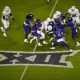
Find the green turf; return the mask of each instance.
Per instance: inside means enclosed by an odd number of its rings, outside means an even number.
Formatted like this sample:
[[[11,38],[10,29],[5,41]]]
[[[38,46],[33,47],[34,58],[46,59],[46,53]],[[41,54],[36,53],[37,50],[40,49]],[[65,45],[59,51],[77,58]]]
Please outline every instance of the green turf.
[[[0,50],[10,50],[14,51],[12,50],[19,51],[33,51],[35,44],[35,42],[32,43],[34,44],[26,44],[23,42],[24,38],[24,33],[23,26],[22,26],[25,19],[26,14],[28,14],[30,12],[34,13],[35,17],[35,18],[39,18],[43,21],[48,17],[56,0],[51,0],[51,2],[50,3],[46,3],[45,0],[0,0],[0,18],[2,13],[3,8],[5,5],[9,5],[11,7],[13,15],[14,15],[15,20],[13,22],[11,19],[10,24],[10,26],[8,30],[8,36],[9,37],[5,38],[2,36],[2,32],[0,30]],[[79,53],[73,57],[69,57],[65,60],[68,60],[72,62],[74,66],[74,68],[70,68],[48,67],[33,66],[29,66],[23,78],[23,80],[80,80],[80,53]],[[25,67],[26,66],[0,66],[0,80],[20,80],[20,78]],[[80,11],[80,1],[78,0],[59,0],[59,2],[56,7],[53,13],[57,10],[64,12],[66,12],[68,9],[69,8],[73,5],[75,5]],[[65,29],[67,33],[66,38],[66,40],[70,45],[72,49],[80,49],[80,47],[76,47],[75,44],[71,38],[71,32],[69,27],[65,28]],[[50,41],[48,45],[44,45],[43,47],[37,47],[36,51],[50,51],[51,42]],[[56,50],[65,50],[67,49],[63,46],[56,46]],[[1,20],[0,22],[0,26],[2,26]],[[48,42],[48,35],[46,38]]]

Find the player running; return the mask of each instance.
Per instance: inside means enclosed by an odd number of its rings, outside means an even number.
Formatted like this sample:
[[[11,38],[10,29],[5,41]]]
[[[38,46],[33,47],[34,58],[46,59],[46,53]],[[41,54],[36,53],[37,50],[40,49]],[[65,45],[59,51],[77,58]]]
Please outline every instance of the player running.
[[[11,12],[11,10],[9,6],[5,6],[2,13],[2,17],[1,20],[3,24],[3,27],[1,27],[1,31],[3,32],[3,36],[6,37],[7,37],[7,30],[9,26],[10,22],[9,21],[9,17],[13,18],[11,19],[14,20],[13,16]]]

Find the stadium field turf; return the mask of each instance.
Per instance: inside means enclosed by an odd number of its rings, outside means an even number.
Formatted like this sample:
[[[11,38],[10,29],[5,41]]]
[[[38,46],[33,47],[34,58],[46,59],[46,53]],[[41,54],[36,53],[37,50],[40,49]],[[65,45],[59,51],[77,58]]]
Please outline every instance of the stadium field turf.
[[[31,44],[26,44],[22,41],[24,41],[24,36],[23,23],[25,19],[26,13],[27,15],[30,11],[31,12],[35,15],[35,19],[39,18],[40,19],[43,21],[51,14],[51,10],[53,14],[56,10],[66,13],[69,8],[74,5],[75,6],[80,10],[80,1],[78,0],[52,0],[48,3],[47,4],[46,0],[0,0],[0,19],[1,17],[3,8],[7,5],[10,6],[11,9],[15,19],[14,21],[10,20],[10,26],[8,30],[8,36],[9,37],[5,38],[2,36],[2,32],[0,30],[0,51],[24,51],[28,52],[29,51],[33,52],[34,48],[35,48],[36,42],[34,42]],[[73,68],[60,67],[52,66],[38,66],[28,65],[30,66],[22,65],[17,65],[13,64],[4,66],[5,65],[0,64],[0,80],[80,80],[80,51],[78,51],[78,53],[73,56],[68,56],[66,59],[66,61],[70,61],[72,63],[73,67]],[[76,47],[74,42],[71,38],[71,31],[69,27],[67,27],[65,28],[66,32],[66,40],[70,45],[73,50],[79,50],[80,48],[80,47]],[[50,51],[52,50],[48,49],[51,47],[51,43],[49,42],[48,42],[49,43],[48,45],[44,45],[41,47],[36,47],[36,50],[34,51]],[[52,51],[64,51],[67,49],[64,46],[60,45],[61,46],[56,46],[56,49]],[[47,42],[49,39],[48,35],[46,38]],[[3,26],[0,20],[0,27]],[[2,56],[0,53],[0,62],[1,60]],[[51,16],[52,18],[52,15]]]

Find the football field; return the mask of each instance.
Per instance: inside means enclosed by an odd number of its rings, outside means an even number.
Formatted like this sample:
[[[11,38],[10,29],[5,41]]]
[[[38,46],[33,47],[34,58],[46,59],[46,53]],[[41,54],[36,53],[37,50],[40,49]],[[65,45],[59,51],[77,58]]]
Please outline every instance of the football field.
[[[68,9],[72,6],[76,6],[80,11],[80,1],[78,0],[52,0],[48,3],[47,4],[46,0],[0,0],[0,17],[1,19],[3,9],[6,5],[10,6],[11,9],[14,17],[14,21],[10,20],[10,26],[8,30],[8,36],[7,38],[3,37],[1,30],[0,33],[0,80],[80,80],[80,47],[76,47],[75,43],[71,38],[71,31],[69,27],[67,27],[65,28],[66,32],[66,40],[70,45],[70,47],[75,51],[72,53],[68,52],[66,48],[62,45],[56,46],[56,49],[54,50],[50,50],[51,44],[51,42],[49,42],[49,36],[46,36],[46,41],[49,43],[46,45],[41,46],[43,47],[38,47],[35,41],[32,44],[28,43],[29,44],[24,43],[24,36],[23,23],[25,19],[25,16],[30,12],[31,12],[35,15],[35,19],[41,19],[41,21],[43,21],[49,17],[52,17],[54,12],[56,11],[60,11],[64,13],[66,13]],[[0,27],[3,26],[1,20],[0,22]]]

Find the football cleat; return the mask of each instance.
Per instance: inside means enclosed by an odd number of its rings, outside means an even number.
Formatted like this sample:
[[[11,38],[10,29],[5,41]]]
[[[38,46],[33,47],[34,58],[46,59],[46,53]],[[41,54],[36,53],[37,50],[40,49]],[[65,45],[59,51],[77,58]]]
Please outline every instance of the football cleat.
[[[43,41],[43,44],[49,44],[45,41]]]
[[[76,48],[78,46],[80,46],[80,43],[78,41],[76,44]]]
[[[2,27],[0,28],[2,32],[4,32],[4,28]]]
[[[4,35],[2,36],[7,37],[7,34],[5,33],[2,34]]]
[[[55,47],[51,47],[50,49],[55,49]]]
[[[38,46],[42,46],[41,43],[38,43]]]
[[[28,38],[34,37],[32,35],[32,34],[29,34]]]
[[[26,39],[23,40],[25,41],[23,42],[28,43],[28,40]]]
[[[73,50],[71,49],[68,51],[73,52]]]

